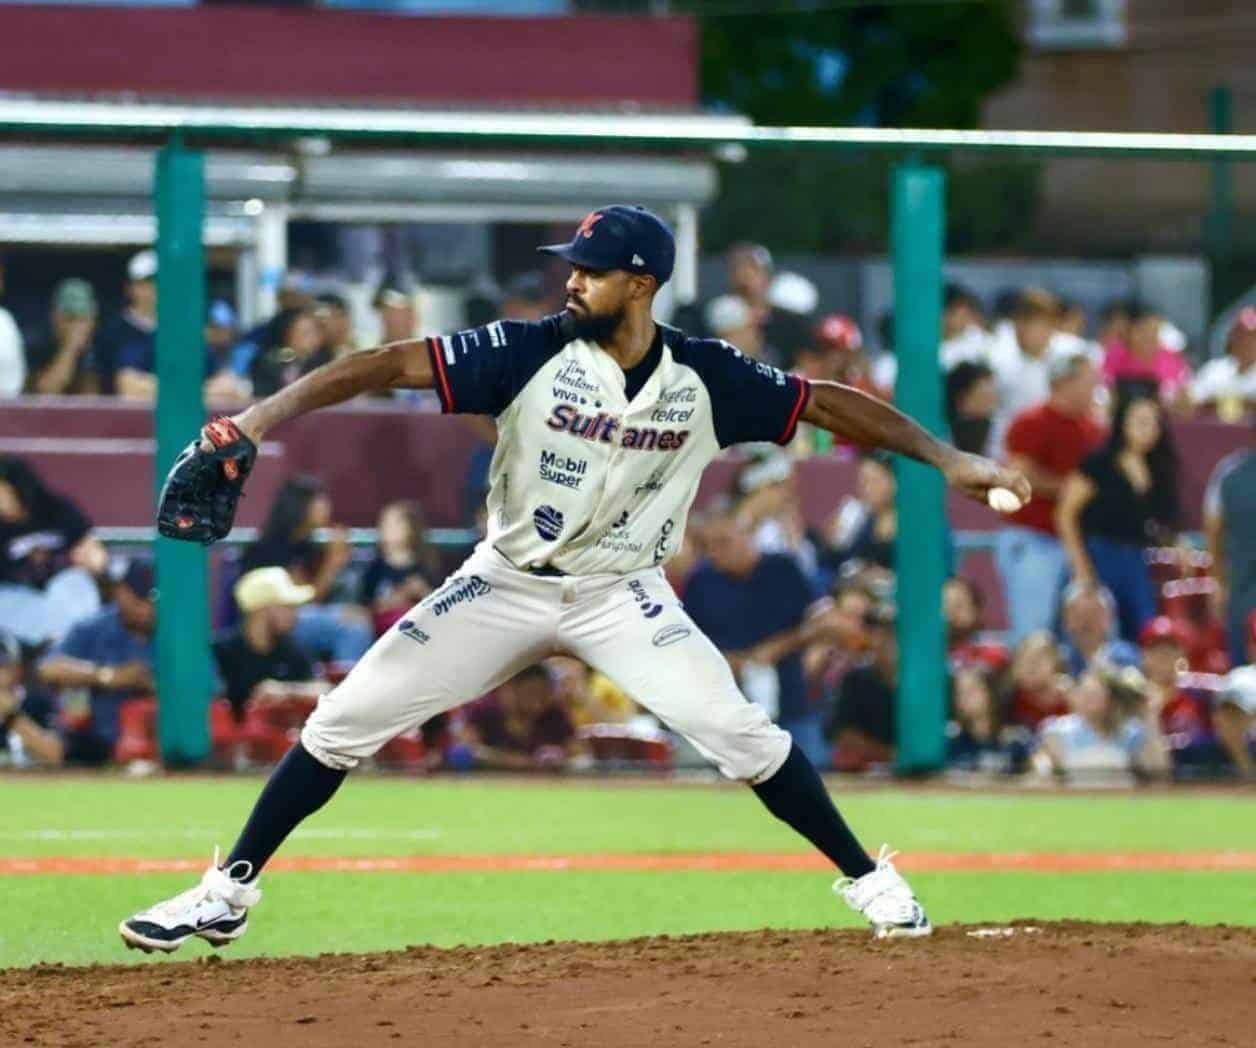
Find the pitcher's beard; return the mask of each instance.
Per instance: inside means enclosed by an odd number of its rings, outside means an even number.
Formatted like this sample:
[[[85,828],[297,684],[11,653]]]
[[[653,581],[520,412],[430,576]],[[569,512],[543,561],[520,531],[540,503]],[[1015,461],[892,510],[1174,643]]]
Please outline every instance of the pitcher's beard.
[[[625,320],[625,310],[621,309],[610,314],[592,315],[582,312],[575,312],[568,308],[566,312],[569,316],[573,333],[580,339],[601,343],[611,341]]]

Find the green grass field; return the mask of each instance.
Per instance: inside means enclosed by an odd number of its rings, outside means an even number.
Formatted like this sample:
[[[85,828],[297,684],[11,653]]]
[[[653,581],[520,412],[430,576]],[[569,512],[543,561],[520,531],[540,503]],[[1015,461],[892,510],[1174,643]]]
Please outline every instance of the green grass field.
[[[226,956],[379,950],[419,943],[446,945],[778,927],[852,926],[855,919],[829,892],[829,876],[807,872],[657,872],[620,870],[445,873],[271,872],[247,937]],[[744,787],[398,780],[363,776],[350,780],[335,799],[288,842],[283,856],[403,856],[806,851],[806,846],[767,814]],[[1256,798],[1221,793],[987,794],[889,787],[838,796],[855,830],[874,848],[884,839],[905,853],[1256,852]],[[208,859],[215,843],[229,847],[260,786],[259,778],[162,778],[150,780],[13,777],[0,780],[0,858],[107,857]],[[1021,918],[1256,924],[1256,873],[1240,871],[1095,872],[920,872],[911,878],[935,922],[999,921]],[[0,967],[46,962],[81,963],[142,960],[121,947],[114,928],[122,916],[192,884],[195,874],[0,875],[5,908],[0,927]],[[197,941],[178,956],[191,958],[210,951]]]

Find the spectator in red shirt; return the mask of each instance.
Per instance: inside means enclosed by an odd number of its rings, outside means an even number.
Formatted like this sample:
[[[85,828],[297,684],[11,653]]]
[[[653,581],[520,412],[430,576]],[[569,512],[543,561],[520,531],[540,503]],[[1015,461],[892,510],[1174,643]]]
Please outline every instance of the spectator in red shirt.
[[[1005,691],[1006,721],[1034,731],[1048,717],[1065,715],[1070,711],[1067,693],[1070,682],[1068,677],[1061,672],[1061,654],[1051,634],[1041,630],[1024,638],[1014,653]]]
[[[475,766],[514,770],[559,769],[580,749],[574,727],[566,710],[556,696],[549,673],[543,665],[538,664],[525,669],[500,688],[474,703],[467,712],[464,729],[466,746],[470,749]]]
[[[954,576],[946,581],[943,587],[943,614],[947,629],[948,660],[953,668],[963,665],[978,665],[990,670],[1002,670],[1010,659],[1006,645],[983,636],[985,601],[981,588],[972,580],[963,576]]]
[[[1151,707],[1158,710],[1160,729],[1168,744],[1175,767],[1212,764],[1218,761],[1218,749],[1211,725],[1208,702],[1205,696],[1182,687],[1181,676],[1188,668],[1186,653],[1192,643],[1189,627],[1165,616],[1159,616],[1146,623],[1139,636],[1144,676],[1148,682],[1148,696]]]
[[[1024,472],[1035,489],[1033,501],[1011,516],[997,538],[996,563],[1003,582],[1009,617],[1009,642],[1014,646],[1030,633],[1052,628],[1060,594],[1068,578],[1068,556],[1057,535],[1054,520],[1056,501],[1066,477],[1102,443],[1103,432],[1091,415],[1098,375],[1089,358],[1081,351],[1053,352],[1047,365],[1052,394],[1046,401],[1015,416],[1006,438],[1009,463]]]

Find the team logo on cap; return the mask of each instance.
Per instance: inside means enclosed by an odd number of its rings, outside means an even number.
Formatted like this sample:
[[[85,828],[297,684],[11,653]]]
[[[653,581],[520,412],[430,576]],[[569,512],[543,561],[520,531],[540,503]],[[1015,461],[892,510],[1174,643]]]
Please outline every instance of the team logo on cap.
[[[581,235],[587,239],[593,237],[593,226],[604,217],[601,213],[593,212],[586,216],[580,224],[577,230],[577,235]]]

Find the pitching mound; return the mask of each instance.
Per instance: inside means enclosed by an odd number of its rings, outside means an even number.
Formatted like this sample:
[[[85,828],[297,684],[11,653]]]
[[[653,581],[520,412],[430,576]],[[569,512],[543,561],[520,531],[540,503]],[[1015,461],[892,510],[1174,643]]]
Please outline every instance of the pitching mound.
[[[931,940],[879,943],[852,932],[764,932],[634,940],[599,944],[565,943],[442,950],[418,947],[395,953],[282,960],[159,962],[129,967],[48,967],[0,972],[0,1044],[20,1046],[152,1045],[167,1048],[213,1044],[355,1048],[413,1044],[427,1046],[739,1046],[765,1048],[928,1046],[1091,1045],[1146,1047],[1148,1040],[1183,1046],[1251,1045],[1256,1023],[1256,928],[1024,923],[1003,928],[942,928]]]

